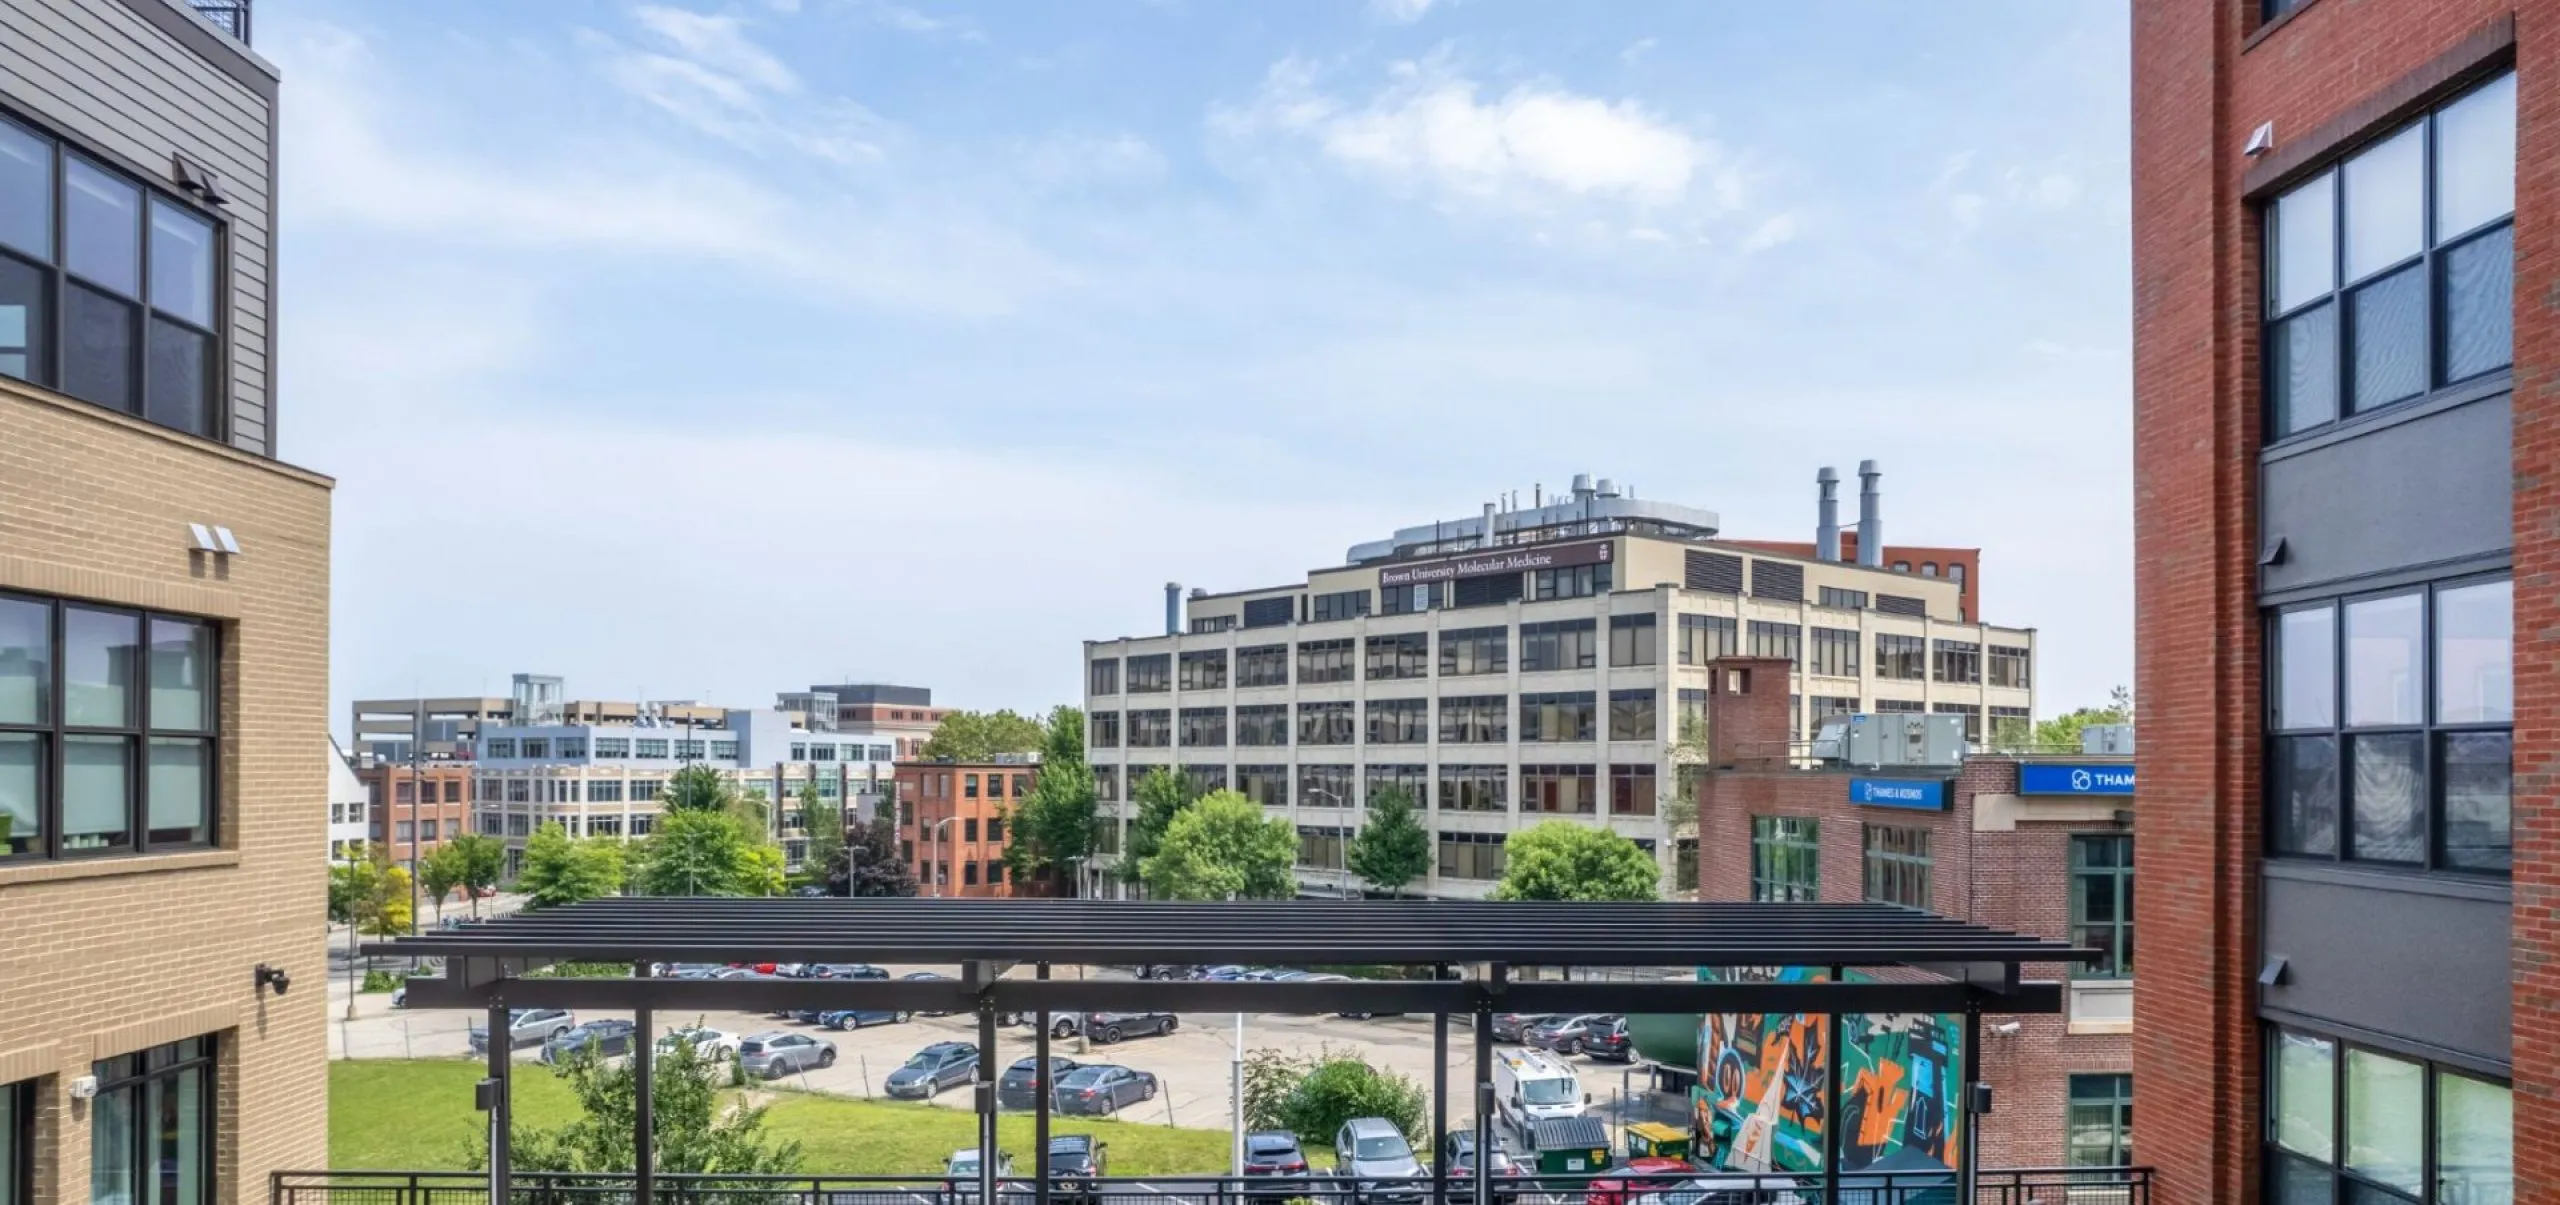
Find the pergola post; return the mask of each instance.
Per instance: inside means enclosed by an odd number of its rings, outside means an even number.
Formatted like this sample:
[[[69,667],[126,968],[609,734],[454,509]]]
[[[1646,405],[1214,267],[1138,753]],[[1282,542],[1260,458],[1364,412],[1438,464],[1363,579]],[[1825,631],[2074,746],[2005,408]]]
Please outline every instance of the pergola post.
[[[1437,1011],[1434,1015],[1433,1108],[1430,1139],[1434,1146],[1433,1173],[1433,1200],[1436,1205],[1446,1205],[1448,1181],[1448,1105],[1449,1014]],[[1446,967],[1434,967],[1434,980],[1445,978]],[[1480,1151],[1476,1160],[1480,1168],[1486,1161]]]
[[[654,1153],[654,1010],[644,1003],[635,1007],[630,1056],[633,1060],[635,1095],[635,1182],[634,1205],[653,1205],[655,1172]],[[651,964],[642,961],[634,966],[634,977],[645,979],[651,976]]]
[[[492,1205],[507,1205],[511,1200],[511,1110],[510,1073],[512,1038],[509,1010],[502,998],[493,998],[488,1007],[486,1023],[487,1076],[490,1083],[488,1110],[490,1119],[489,1180]]]
[[[1500,964],[1488,964],[1486,991],[1478,995],[1473,1019],[1474,1037],[1473,1093],[1475,1106],[1473,1120],[1476,1168],[1470,1179],[1474,1205],[1492,1205],[1490,1168],[1494,1139],[1495,1088],[1492,1077],[1492,994],[1505,981],[1507,968]]]
[[[1822,1137],[1823,1205],[1839,1205],[1841,1199],[1841,1153],[1843,1142],[1842,1075],[1845,1056],[1843,1014],[1835,1010],[1824,1014],[1825,1044],[1824,1128]],[[1830,969],[1831,983],[1843,982],[1843,968],[1835,966]]]
[[[1982,1080],[1980,1043],[1982,1028],[1981,1010],[1977,1001],[1966,1008],[1962,1079],[1964,1086],[1959,1109],[1961,1127],[1958,1148],[1960,1182],[1964,1202],[1978,1201],[1978,1123],[1988,1111],[1988,1087]]]
[[[996,1109],[997,1101],[994,1062],[996,1055],[997,1013],[991,982],[993,975],[981,971],[978,1015],[978,1042],[980,1054],[977,1064],[977,1078],[974,1086],[979,1136],[979,1188],[978,1205],[996,1205],[997,1129]]]
[[[1035,1174],[1034,1205],[1050,1205],[1051,1193],[1050,1170],[1050,1136],[1051,1106],[1055,1088],[1051,1078],[1051,1014],[1044,1009],[1034,1013],[1035,1036],[1034,1071],[1035,1098],[1034,1110],[1035,1144],[1034,1168]],[[1047,980],[1051,973],[1050,964],[1044,962],[1037,966],[1037,979]]]

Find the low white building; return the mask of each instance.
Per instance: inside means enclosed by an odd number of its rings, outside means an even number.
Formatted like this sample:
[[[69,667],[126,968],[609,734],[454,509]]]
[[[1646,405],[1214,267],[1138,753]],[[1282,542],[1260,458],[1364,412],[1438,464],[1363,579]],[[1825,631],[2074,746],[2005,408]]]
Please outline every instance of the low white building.
[[[332,861],[352,861],[362,857],[370,834],[368,813],[370,793],[353,768],[344,751],[332,736],[328,741],[329,760],[328,803],[329,808],[328,847]]]

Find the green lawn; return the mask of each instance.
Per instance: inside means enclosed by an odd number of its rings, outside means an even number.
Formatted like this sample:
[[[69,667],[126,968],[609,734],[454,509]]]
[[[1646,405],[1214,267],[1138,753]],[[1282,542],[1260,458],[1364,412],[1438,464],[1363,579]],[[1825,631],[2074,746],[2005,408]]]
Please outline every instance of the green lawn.
[[[336,1169],[458,1169],[485,1119],[472,1108],[473,1086],[483,1074],[483,1064],[466,1060],[340,1060],[331,1062],[330,1163]],[[811,1174],[896,1175],[939,1173],[949,1151],[975,1145],[974,1120],[963,1111],[782,1091],[766,1117],[769,1132],[804,1145],[803,1171]],[[1053,1119],[1053,1134],[1094,1133],[1107,1144],[1110,1171],[1115,1175],[1214,1174],[1227,1167],[1229,1133],[1126,1122]],[[547,1125],[566,1119],[576,1105],[564,1085],[543,1068],[519,1064],[511,1082],[519,1123]],[[1008,1113],[1001,1122],[1002,1146],[1026,1166],[1033,1153],[1032,1119]]]

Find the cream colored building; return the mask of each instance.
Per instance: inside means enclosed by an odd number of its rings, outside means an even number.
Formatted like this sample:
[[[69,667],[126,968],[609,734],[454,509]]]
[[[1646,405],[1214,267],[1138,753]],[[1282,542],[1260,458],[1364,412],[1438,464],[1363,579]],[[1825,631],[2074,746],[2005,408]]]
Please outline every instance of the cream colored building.
[[[1609,827],[1654,850],[1672,887],[1685,872],[1665,816],[1684,763],[1702,757],[1707,662],[1726,654],[1791,657],[1797,739],[1809,740],[1825,716],[1900,710],[1962,715],[1976,740],[2033,718],[2035,631],[1962,621],[1956,583],[1848,563],[1781,555],[1717,542],[1713,513],[1618,495],[1603,483],[1551,505],[1418,528],[1353,550],[1349,565],[1314,571],[1303,585],[1168,599],[1168,635],[1087,642],[1088,753],[1102,791],[1107,861],[1117,858],[1134,781],[1158,765],[1184,769],[1205,787],[1233,786],[1300,829],[1300,882],[1314,891],[1357,888],[1342,866],[1344,841],[1362,824],[1367,793],[1390,781],[1405,786],[1425,812],[1435,852],[1427,892],[1480,897],[1499,875],[1501,838],[1519,826],[1561,817]]]

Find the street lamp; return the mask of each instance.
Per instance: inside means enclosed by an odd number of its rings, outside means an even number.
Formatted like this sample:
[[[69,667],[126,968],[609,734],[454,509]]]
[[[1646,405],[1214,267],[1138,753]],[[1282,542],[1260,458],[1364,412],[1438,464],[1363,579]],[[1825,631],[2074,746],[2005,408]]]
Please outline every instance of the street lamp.
[[[942,869],[943,865],[940,855],[942,829],[957,819],[956,815],[946,817],[925,827],[929,841],[929,875],[932,880],[933,896],[938,898],[943,894],[941,889],[945,876]]]

